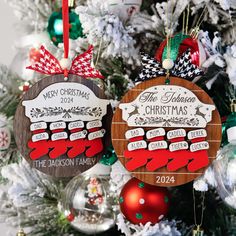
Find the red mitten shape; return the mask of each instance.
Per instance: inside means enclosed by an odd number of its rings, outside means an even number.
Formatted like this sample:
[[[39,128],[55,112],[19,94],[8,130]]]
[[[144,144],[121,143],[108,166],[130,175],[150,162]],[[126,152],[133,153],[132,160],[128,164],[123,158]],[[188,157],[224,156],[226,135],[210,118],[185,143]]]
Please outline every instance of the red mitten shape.
[[[145,149],[138,149],[140,150],[128,151],[130,150],[125,150],[124,153],[124,157],[128,159],[132,159],[126,163],[126,167],[128,171],[131,171],[136,170],[136,169],[146,165],[148,161],[149,158],[150,160],[150,156],[151,156],[149,151]]]
[[[153,158],[147,163],[146,168],[149,171],[154,171],[162,167],[166,166],[169,160],[169,154],[167,150],[157,150],[153,151],[149,151],[149,157]]]
[[[79,140],[72,141],[68,141],[68,145],[71,149],[67,152],[68,157],[70,158],[74,158],[80,155],[85,152],[86,148],[86,141],[88,140],[82,139],[77,139]]]
[[[30,149],[34,149],[30,152],[30,157],[32,160],[36,160],[47,154],[48,154],[49,148],[48,142],[49,141],[45,140],[34,142],[31,140],[28,142],[28,146]]]
[[[87,157],[92,157],[101,152],[104,148],[102,140],[102,138],[98,138],[93,140],[88,140],[86,141],[86,145],[88,148],[85,153]]]
[[[188,165],[187,167],[190,172],[194,172],[201,169],[202,168],[207,167],[209,165],[209,161],[208,154],[207,150],[200,150],[202,151],[192,152],[191,155],[191,159],[193,159]]]
[[[49,155],[51,159],[55,159],[63,155],[67,152],[68,146],[67,140],[63,139],[64,140],[48,141],[49,146],[53,149],[49,152]]]
[[[190,151],[185,150],[181,150],[173,152],[170,152],[168,149],[167,152],[169,152],[169,159],[173,159],[168,163],[167,168],[170,171],[176,171],[181,168],[187,166],[189,162],[191,154]]]

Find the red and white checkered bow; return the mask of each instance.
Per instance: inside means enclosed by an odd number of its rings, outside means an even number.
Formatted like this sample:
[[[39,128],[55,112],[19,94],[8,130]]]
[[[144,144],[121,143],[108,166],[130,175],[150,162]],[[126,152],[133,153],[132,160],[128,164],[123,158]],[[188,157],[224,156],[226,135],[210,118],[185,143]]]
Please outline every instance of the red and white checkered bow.
[[[90,46],[88,50],[82,54],[77,56],[73,61],[70,70],[67,72],[70,74],[74,74],[82,77],[97,78],[104,78],[102,74],[96,69],[91,66],[91,62],[93,53],[93,46]],[[47,50],[46,50],[44,46],[40,46],[40,56],[38,61],[32,65],[26,68],[39,72],[40,73],[41,73],[49,75],[62,74],[64,73],[64,71],[61,67],[59,61]]]

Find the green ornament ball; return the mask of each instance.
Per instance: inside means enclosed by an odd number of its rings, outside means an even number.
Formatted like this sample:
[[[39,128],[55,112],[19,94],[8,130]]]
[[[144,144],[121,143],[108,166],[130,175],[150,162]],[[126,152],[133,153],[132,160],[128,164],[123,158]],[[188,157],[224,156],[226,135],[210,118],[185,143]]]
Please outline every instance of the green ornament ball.
[[[236,104],[234,103],[232,103],[231,106],[231,114],[229,114],[226,120],[227,121],[222,124],[222,141],[221,145],[224,146],[228,144],[229,142],[236,141],[236,108]]]
[[[117,156],[114,149],[112,145],[110,145],[107,149],[106,153],[103,156],[100,161],[100,163],[106,165],[110,166],[114,164],[117,160]]]
[[[51,41],[57,46],[58,44],[63,42],[63,25],[62,14],[62,10],[54,12],[53,12],[49,19],[48,24],[47,31],[49,34]],[[80,21],[79,17],[75,12],[71,11],[69,13],[69,22],[70,26],[69,33],[69,37],[74,40],[80,37],[84,37],[82,25]]]
[[[228,144],[227,134],[226,129],[226,122],[225,122],[223,123],[222,124],[222,139],[221,146],[224,146]]]

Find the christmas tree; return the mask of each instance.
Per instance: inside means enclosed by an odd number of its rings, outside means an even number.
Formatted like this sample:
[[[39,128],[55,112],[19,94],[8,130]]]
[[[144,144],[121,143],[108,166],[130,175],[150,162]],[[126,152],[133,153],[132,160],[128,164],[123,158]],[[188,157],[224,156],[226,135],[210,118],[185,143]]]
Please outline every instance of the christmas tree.
[[[234,0],[185,0],[151,1],[86,0],[69,1],[70,38],[69,59],[83,53],[93,44],[94,49],[92,64],[104,76],[104,80],[92,79],[104,92],[115,110],[125,93],[133,88],[142,69],[141,53],[147,54],[152,58],[164,54],[157,50],[163,42],[176,35],[191,35],[202,47],[198,52],[197,64],[201,71],[201,76],[188,79],[202,88],[213,100],[220,114],[223,124],[221,149],[215,163],[207,169],[203,176],[190,183],[169,189],[170,197],[160,190],[159,194],[164,194],[163,200],[168,203],[169,213],[158,222],[154,224],[149,223],[142,225],[130,222],[120,213],[119,202],[125,201],[125,196],[118,198],[124,186],[131,178],[131,174],[124,169],[111,146],[106,146],[107,152],[103,156],[95,177],[78,176],[71,182],[71,178],[55,178],[40,172],[29,165],[20,154],[13,136],[13,121],[17,107],[23,95],[34,84],[41,80],[43,76],[33,71],[29,71],[25,67],[40,61],[40,46],[44,45],[56,58],[62,58],[64,49],[63,40],[62,1],[56,0],[9,0],[8,2],[19,19],[17,28],[26,33],[21,47],[17,49],[12,68],[0,65],[0,167],[1,171],[0,218],[3,222],[23,229],[27,235],[69,235],[82,235],[100,233],[104,235],[192,235],[232,235],[236,235],[236,209],[234,154],[234,137],[232,133],[235,121],[236,49],[236,4]],[[85,209],[89,212],[84,215],[71,209],[68,202],[76,196],[79,200],[72,204]],[[78,214],[79,224],[73,225],[75,214]],[[93,229],[94,225],[103,225],[105,229]],[[102,168],[101,177],[106,171],[106,178],[99,177],[99,168]],[[186,47],[194,51],[193,41]],[[89,214],[93,212],[103,211],[103,216],[97,213]],[[81,200],[80,192],[88,201]],[[178,41],[169,45],[174,48]],[[142,219],[141,213],[136,217]],[[111,211],[105,211],[107,207]]]

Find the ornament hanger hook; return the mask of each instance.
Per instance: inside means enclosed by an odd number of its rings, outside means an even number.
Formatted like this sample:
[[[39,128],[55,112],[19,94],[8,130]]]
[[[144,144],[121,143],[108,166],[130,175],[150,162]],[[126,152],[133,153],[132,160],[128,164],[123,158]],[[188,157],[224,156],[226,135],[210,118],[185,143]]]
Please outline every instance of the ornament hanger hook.
[[[193,186],[193,201],[194,217],[194,222],[196,227],[197,228],[193,230],[193,236],[203,236],[203,229],[202,231],[201,227],[203,223],[204,214],[205,206],[205,192],[201,193],[201,216],[199,225],[197,222],[196,205],[196,200],[194,188]]]

